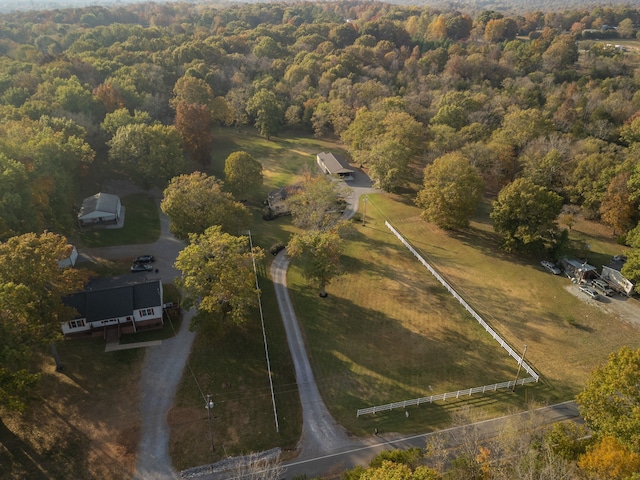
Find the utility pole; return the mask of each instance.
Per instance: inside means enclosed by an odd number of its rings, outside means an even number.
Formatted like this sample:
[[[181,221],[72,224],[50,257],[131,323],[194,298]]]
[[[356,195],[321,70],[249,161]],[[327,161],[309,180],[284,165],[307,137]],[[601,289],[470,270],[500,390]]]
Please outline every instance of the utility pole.
[[[211,410],[214,406],[214,402],[211,399],[211,395],[207,394],[205,409],[206,407],[208,414],[208,420],[209,432],[211,448],[212,454],[214,451],[213,438],[212,434],[211,419]]]
[[[512,392],[515,392],[517,383],[521,369],[527,349],[527,345],[525,343],[523,353],[519,363],[515,381],[513,387]]]
[[[368,200],[368,196],[364,196],[363,201],[363,217],[362,222],[363,226],[365,225],[366,221],[366,209]]]

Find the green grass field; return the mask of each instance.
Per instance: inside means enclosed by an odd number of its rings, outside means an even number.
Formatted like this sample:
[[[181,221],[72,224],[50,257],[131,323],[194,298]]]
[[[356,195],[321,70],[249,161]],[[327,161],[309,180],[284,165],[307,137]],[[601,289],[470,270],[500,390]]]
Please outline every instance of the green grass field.
[[[369,195],[366,227],[358,226],[358,235],[349,243],[344,262],[347,273],[329,286],[329,299],[318,299],[315,289],[309,287],[294,267],[289,277],[297,312],[304,325],[313,365],[322,394],[337,420],[355,433],[368,433],[378,424],[388,430],[407,432],[426,430],[448,423],[452,406],[449,402],[435,406],[413,407],[409,418],[400,412],[355,418],[355,409],[513,379],[518,367],[415,259],[383,224],[388,218],[513,348],[520,350],[528,344],[527,360],[542,376],[541,383],[519,389],[517,395],[501,394],[468,399],[471,404],[482,405],[486,415],[492,415],[533,402],[546,403],[570,399],[580,390],[592,369],[612,351],[626,344],[639,345],[637,331],[612,315],[581,301],[564,288],[570,283],[566,277],[549,275],[539,267],[539,259],[507,254],[499,249],[499,239],[494,233],[487,217],[488,208],[482,208],[468,230],[462,233],[447,233],[421,220],[417,209],[401,198],[388,195]],[[575,227],[574,235],[590,240],[591,249],[598,258],[616,253],[618,246],[600,232],[593,237]]]
[[[421,220],[409,196],[381,194],[369,196],[366,227],[356,221],[356,236],[348,242],[344,263],[346,273],[329,286],[327,299],[319,299],[316,288],[307,284],[294,264],[288,280],[298,316],[303,325],[314,372],[322,394],[336,419],[354,434],[370,434],[375,426],[381,431],[417,432],[436,429],[448,425],[460,410],[474,405],[477,417],[488,417],[538,404],[570,399],[579,391],[592,368],[614,350],[637,336],[635,330],[576,298],[565,290],[569,279],[551,276],[539,267],[539,259],[503,253],[489,219],[490,203],[484,203],[467,231],[449,234]],[[239,404],[254,401],[240,394],[235,408],[229,402],[237,382],[215,380],[208,384],[221,401],[214,423],[214,438],[225,439],[212,456],[205,445],[195,445],[191,430],[176,421],[174,450],[177,465],[186,466],[234,452],[260,450],[270,437],[272,445],[293,445],[297,426],[287,439],[273,433],[273,410],[269,401],[242,408]],[[410,408],[408,418],[403,410],[356,418],[358,408],[515,379],[517,365],[383,225],[388,218],[517,351],[528,345],[527,360],[542,376],[541,383],[518,389],[517,393],[501,392]],[[265,183],[269,188],[296,181],[298,169],[312,161],[317,150],[338,150],[315,139],[265,141],[249,134],[232,134],[219,154],[220,160],[240,147],[265,164]],[[199,339],[192,357],[201,370],[254,385],[248,375],[265,378],[262,348],[243,350],[233,341],[234,348],[226,349],[226,336],[211,343]],[[261,220],[260,209],[254,202],[253,243],[267,249],[276,241],[285,242],[295,230],[287,217],[268,222]],[[588,243],[595,260],[620,252],[612,238],[593,224],[584,222],[575,224],[571,235]],[[181,418],[181,412],[193,409],[203,416],[201,396],[185,376],[175,417]],[[283,418],[301,418],[292,377],[276,387],[295,391],[278,411]],[[272,328],[282,327],[275,302],[268,316],[276,319]],[[239,350],[250,356],[245,365],[231,360]],[[197,436],[206,435],[206,423],[200,422]],[[273,293],[263,285],[265,303]],[[297,167],[273,166],[280,161]],[[277,342],[284,348],[284,333]]]
[[[263,292],[263,306],[278,424],[277,432],[259,314],[244,326],[222,329],[215,334],[198,334],[189,361],[190,370],[185,372],[174,407],[169,415],[169,422],[172,427],[170,450],[174,465],[179,470],[254,451],[261,451],[278,446],[288,450],[294,448],[301,431],[301,409],[283,325],[280,318],[272,284],[261,267],[260,286]],[[214,447],[212,452],[209,434],[209,424],[200,388],[204,394],[211,394],[215,405],[211,412],[211,429]]]
[[[503,253],[488,217],[489,201],[482,205],[467,231],[449,234],[421,220],[409,193],[402,195],[369,195],[366,227],[355,221],[356,233],[348,242],[344,260],[345,274],[328,286],[329,298],[319,299],[316,288],[307,284],[295,264],[290,271],[288,281],[321,393],[335,418],[355,435],[369,435],[373,430],[405,432],[429,431],[449,425],[460,411],[472,405],[475,418],[493,416],[537,404],[569,399],[579,391],[593,367],[622,344],[638,345],[637,330],[566,292],[567,278],[550,276],[538,266],[541,259]],[[268,270],[271,259],[267,249],[276,242],[286,243],[295,230],[288,216],[264,222],[261,202],[270,189],[299,181],[301,170],[313,165],[318,151],[342,152],[337,143],[318,139],[285,137],[267,141],[253,134],[224,129],[218,132],[219,143],[210,173],[222,177],[225,156],[236,150],[248,151],[265,166],[265,185],[247,204],[255,217],[251,229],[253,242],[267,251],[260,279],[280,432],[276,430],[258,314],[247,325],[198,336],[169,419],[172,429],[170,450],[176,468],[183,469],[234,455],[279,446],[293,449],[301,432],[301,411],[293,369]],[[542,376],[542,381],[512,393],[503,391],[412,408],[383,413],[356,418],[358,408],[515,379],[517,365],[408,252],[383,224],[389,219],[517,351],[528,345],[527,360]],[[134,219],[136,231],[100,231],[82,240],[85,245],[110,245],[154,241],[157,210],[151,198],[125,197],[128,220]],[[589,259],[596,266],[621,250],[604,228],[582,220],[573,227],[572,236],[590,245]],[[117,413],[107,418],[116,427],[91,433],[97,435],[111,433],[136,449],[137,417]],[[98,375],[96,387],[83,380],[87,392],[105,395],[103,386],[117,380],[117,370],[104,368]],[[122,358],[132,366],[124,388],[134,388],[142,356],[127,353]],[[211,420],[214,451],[210,447],[208,422],[202,394],[211,394],[215,403]],[[80,349],[71,356],[64,351],[64,361],[80,362],[83,355],[105,355]],[[144,333],[144,338],[161,338],[171,332]],[[105,397],[120,413],[117,394]],[[84,418],[100,419],[100,412],[92,408]],[[116,263],[105,267],[110,273],[124,267]],[[120,418],[134,422],[129,428],[115,421]],[[79,451],[75,442],[69,451]],[[50,382],[61,378],[51,374]]]

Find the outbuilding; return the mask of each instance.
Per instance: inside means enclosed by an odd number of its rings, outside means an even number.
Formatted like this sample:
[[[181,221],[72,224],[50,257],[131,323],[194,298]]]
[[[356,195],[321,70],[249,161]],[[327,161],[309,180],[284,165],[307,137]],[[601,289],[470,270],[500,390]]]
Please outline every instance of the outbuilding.
[[[122,206],[119,196],[101,192],[84,199],[78,217],[79,226],[87,226],[101,224],[118,224],[121,218],[122,212]]]
[[[338,176],[344,180],[352,180],[355,172],[344,159],[332,153],[327,153],[323,152],[318,154],[316,158],[318,167],[325,174]]]

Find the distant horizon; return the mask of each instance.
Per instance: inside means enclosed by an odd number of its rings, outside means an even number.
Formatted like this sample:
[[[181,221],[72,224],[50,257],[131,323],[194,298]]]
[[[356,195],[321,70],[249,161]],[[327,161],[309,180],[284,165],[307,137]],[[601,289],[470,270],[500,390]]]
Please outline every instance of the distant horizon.
[[[4,0],[0,6],[0,13],[4,14],[28,11],[49,10],[53,10],[71,8],[83,8],[93,6],[101,6],[107,8],[115,7],[121,5],[125,5],[149,3],[204,3],[191,0],[97,0]]]
[[[451,10],[474,10],[478,11],[493,10],[501,12],[520,10],[526,4],[526,11],[538,10],[543,11],[560,10],[580,8],[591,8],[598,6],[613,8],[632,4],[627,0],[563,0],[550,6],[547,0],[498,0],[489,5],[484,0],[378,0],[383,3],[406,5],[415,5],[421,7],[431,6]],[[169,3],[212,4],[220,5],[221,2],[209,0],[3,0],[0,6],[0,14],[7,14],[31,11],[46,11],[71,8],[83,8],[94,6],[109,8],[126,5],[150,3]],[[299,0],[238,0],[224,0],[224,3],[292,3]],[[316,0],[321,2],[333,0]]]

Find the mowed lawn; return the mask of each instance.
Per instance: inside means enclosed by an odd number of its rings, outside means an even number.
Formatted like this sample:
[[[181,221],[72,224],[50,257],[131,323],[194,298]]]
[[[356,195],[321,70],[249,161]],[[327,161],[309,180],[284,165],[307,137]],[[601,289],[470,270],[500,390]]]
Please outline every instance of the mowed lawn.
[[[339,422],[355,433],[370,433],[375,425],[396,431],[421,431],[447,424],[454,402],[410,408],[408,418],[403,410],[356,418],[356,409],[515,379],[517,365],[383,225],[386,218],[407,237],[514,349],[520,351],[527,345],[527,360],[542,377],[542,382],[518,389],[516,396],[505,392],[464,399],[469,404],[483,406],[485,415],[492,415],[533,403],[542,404],[571,399],[582,387],[591,370],[610,353],[625,344],[640,345],[638,331],[615,317],[567,292],[569,278],[550,275],[539,267],[539,259],[507,254],[499,249],[499,240],[488,219],[488,203],[482,208],[468,230],[462,233],[445,232],[421,220],[418,211],[402,197],[383,194],[369,196],[366,227],[356,221],[357,233],[348,243],[344,264],[347,273],[329,285],[327,299],[318,298],[316,289],[309,286],[295,267],[290,271],[289,282],[299,319],[303,322],[316,379],[328,406]],[[600,234],[591,247],[610,252],[593,252],[603,257],[615,251],[617,245]]]
[[[224,180],[224,162],[228,155],[237,151],[244,151],[250,154],[263,165],[264,182],[263,195],[267,194],[272,189],[295,183],[300,180],[302,172],[306,169],[315,169],[316,155],[323,151],[332,152],[346,156],[346,151],[340,142],[308,136],[291,136],[284,134],[278,137],[272,137],[269,141],[257,135],[253,129],[240,132],[230,128],[218,129],[219,140],[216,144],[216,148],[212,156],[212,162],[209,173]]]

